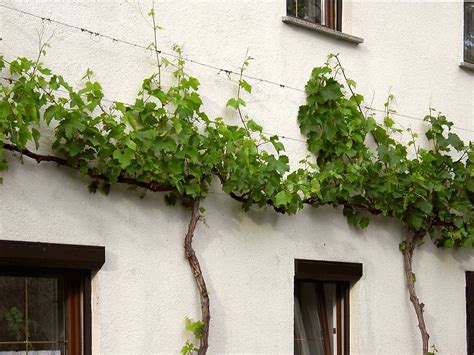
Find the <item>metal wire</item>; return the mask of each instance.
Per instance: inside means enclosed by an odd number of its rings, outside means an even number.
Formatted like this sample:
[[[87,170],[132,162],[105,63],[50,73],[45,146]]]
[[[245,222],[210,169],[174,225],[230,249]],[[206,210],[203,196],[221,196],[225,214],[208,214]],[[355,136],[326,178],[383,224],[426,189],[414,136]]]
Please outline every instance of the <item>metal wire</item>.
[[[112,36],[89,30],[89,29],[73,25],[60,21],[45,17],[40,16],[26,11],[17,9],[0,3],[0,7],[7,9],[45,21],[58,24],[62,26],[74,29],[98,37],[105,38],[117,43],[120,43],[146,50],[157,52],[162,55],[177,59],[181,57],[176,54],[167,52],[159,49],[155,49],[125,40],[117,38]],[[184,56],[183,59],[191,63],[231,75],[240,75],[240,72],[220,67],[206,63]],[[270,80],[249,75],[243,73],[242,77],[253,80],[279,86],[280,87],[302,92],[306,92],[304,90]]]
[[[148,47],[135,43],[97,32],[92,31],[86,28],[73,25],[60,21],[34,14],[30,12],[14,8],[0,3],[0,7],[48,22],[53,23],[83,32],[93,36],[105,38],[110,40],[116,43],[120,43],[142,49],[156,52],[162,55],[177,59],[181,57],[177,54],[167,52],[159,49]],[[240,72],[235,71],[199,61],[188,57],[182,57],[186,61],[200,66],[215,70],[219,73],[223,72],[229,75],[240,75]],[[277,86],[281,88],[304,93],[305,90],[290,86],[285,84],[262,78],[245,74],[242,74],[243,79],[244,78]],[[424,122],[425,119],[409,115],[395,112],[391,115]],[[473,133],[474,133],[474,129],[467,128],[453,125],[452,128]],[[384,110],[379,109],[368,106],[361,106],[363,108],[377,112],[385,113]],[[306,142],[300,139],[282,136],[279,137],[290,140]],[[114,100],[103,99],[104,101],[115,102]]]

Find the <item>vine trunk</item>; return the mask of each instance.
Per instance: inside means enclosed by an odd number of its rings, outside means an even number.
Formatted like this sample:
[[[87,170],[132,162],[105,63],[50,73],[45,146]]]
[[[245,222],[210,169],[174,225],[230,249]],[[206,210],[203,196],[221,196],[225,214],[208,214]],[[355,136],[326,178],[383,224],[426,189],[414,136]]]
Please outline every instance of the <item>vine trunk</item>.
[[[191,218],[185,238],[184,245],[185,251],[185,255],[189,263],[199,291],[201,310],[201,318],[203,323],[198,354],[203,355],[207,354],[210,319],[210,303],[206,285],[200,266],[199,262],[192,245],[194,234],[197,224],[200,219],[200,214],[199,210],[200,204],[200,199],[195,199],[192,204],[192,211]]]
[[[411,302],[415,311],[418,321],[418,326],[420,330],[422,341],[422,355],[428,355],[429,339],[429,335],[427,331],[424,316],[424,304],[420,302],[417,296],[415,286],[415,275],[412,267],[414,250],[415,250],[417,242],[422,238],[422,235],[413,233],[412,231],[407,231],[405,243],[403,250],[405,276],[407,280],[407,285]]]

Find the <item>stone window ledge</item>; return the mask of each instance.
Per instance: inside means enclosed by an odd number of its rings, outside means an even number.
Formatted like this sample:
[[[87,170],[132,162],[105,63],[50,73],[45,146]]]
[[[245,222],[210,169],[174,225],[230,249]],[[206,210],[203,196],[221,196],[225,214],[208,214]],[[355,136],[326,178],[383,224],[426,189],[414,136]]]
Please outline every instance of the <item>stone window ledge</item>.
[[[321,33],[337,39],[349,42],[355,44],[359,44],[364,42],[364,39],[359,37],[348,34],[334,30],[318,24],[295,17],[291,16],[283,16],[282,21],[289,24],[308,29],[309,30]]]
[[[474,63],[465,62],[461,62],[459,65],[459,67],[461,67],[463,69],[467,70],[474,71]]]

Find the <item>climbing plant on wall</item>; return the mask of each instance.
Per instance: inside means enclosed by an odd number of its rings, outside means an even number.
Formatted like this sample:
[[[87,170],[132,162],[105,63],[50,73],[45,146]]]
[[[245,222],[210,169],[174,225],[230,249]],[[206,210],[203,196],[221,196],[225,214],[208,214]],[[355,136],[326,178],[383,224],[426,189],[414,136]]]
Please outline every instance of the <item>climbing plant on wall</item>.
[[[347,78],[337,56],[331,56],[325,66],[314,69],[306,86],[306,103],[300,107],[297,118],[301,131],[306,137],[310,156],[302,161],[299,168],[291,171],[284,147],[278,136],[269,136],[246,112],[245,96],[251,93],[252,87],[243,75],[252,58],[246,58],[235,81],[238,95],[228,100],[227,105],[241,119],[241,126],[229,125],[221,117],[213,118],[203,112],[198,79],[187,75],[180,47],[174,47],[177,59],[170,61],[160,57],[155,37],[154,47],[158,71],[144,80],[134,102],[105,104],[102,88],[89,69],[83,79],[83,85],[76,89],[61,76],[53,73],[41,63],[41,53],[35,61],[20,57],[9,62],[0,56],[0,70],[8,76],[0,85],[0,170],[6,171],[8,167],[5,151],[13,153],[22,160],[28,158],[74,169],[88,179],[90,192],[102,191],[108,194],[112,185],[121,183],[141,192],[163,192],[170,206],[180,202],[192,211],[184,242],[184,250],[199,291],[201,307],[201,322],[187,322],[187,329],[194,333],[200,346],[188,342],[182,352],[205,354],[208,348],[210,316],[207,287],[192,245],[195,229],[204,212],[201,201],[207,197],[211,183],[216,178],[230,197],[242,203],[244,209],[269,207],[280,213],[295,214],[306,205],[317,207],[329,205],[341,210],[350,223],[361,228],[367,228],[371,214],[396,218],[405,228],[405,240],[400,244],[410,298],[419,323],[423,354],[428,353],[429,339],[423,315],[423,304],[417,299],[412,261],[415,249],[428,235],[440,248],[472,247],[474,242],[472,223],[474,191],[473,143],[466,144],[450,130],[452,124],[441,114],[433,111],[425,118],[428,128],[425,134],[427,144],[419,146],[415,132],[407,131],[411,138],[406,146],[393,137],[402,132],[393,122],[388,105],[384,124],[378,124],[373,116],[364,114],[360,106],[363,98],[355,93],[355,83]],[[174,83],[166,87],[161,81],[166,72],[172,76]],[[46,132],[54,134],[54,142],[49,146],[41,136]],[[151,14],[155,33],[157,28],[152,10]]]
[[[474,192],[473,142],[466,144],[454,133],[450,132],[452,125],[445,116],[432,110],[424,119],[429,127],[425,133],[427,143],[425,147],[417,145],[417,134],[410,129],[406,132],[411,138],[406,146],[394,139],[393,135],[404,131],[396,127],[390,115],[389,101],[383,125],[378,125],[372,116],[364,117],[360,104],[364,98],[354,93],[355,83],[347,78],[336,55],[336,64],[332,69],[328,66],[314,69],[311,78],[306,87],[307,103],[300,108],[298,119],[302,132],[307,135],[308,149],[316,155],[320,187],[324,186],[323,193],[318,196],[318,205],[340,206],[351,224],[364,228],[369,224],[368,215],[381,215],[396,218],[405,227],[405,238],[400,244],[410,299],[417,316],[422,342],[423,355],[429,352],[429,338],[423,314],[424,306],[417,297],[415,286],[416,277],[412,266],[414,250],[429,235],[437,246],[446,248],[461,247],[473,248],[474,230],[472,225]],[[346,95],[337,79],[338,72],[343,76],[346,85],[351,95]],[[369,148],[368,140],[371,136],[374,143],[374,149]],[[410,146],[414,152],[411,157],[409,153]]]

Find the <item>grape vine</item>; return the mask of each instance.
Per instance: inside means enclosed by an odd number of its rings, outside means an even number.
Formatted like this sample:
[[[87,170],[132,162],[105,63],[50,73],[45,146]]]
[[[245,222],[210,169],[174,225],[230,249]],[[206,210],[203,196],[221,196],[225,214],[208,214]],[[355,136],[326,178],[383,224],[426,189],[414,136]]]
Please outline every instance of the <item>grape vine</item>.
[[[93,79],[93,74],[89,69],[83,78],[83,85],[76,89],[61,76],[53,73],[41,63],[41,52],[36,61],[21,57],[8,62],[0,55],[0,70],[9,76],[0,85],[0,172],[9,169],[4,152],[9,151],[21,159],[28,158],[74,169],[89,180],[89,191],[94,192],[100,190],[108,194],[115,183],[125,184],[140,192],[164,192],[166,200],[171,206],[179,202],[191,209],[191,217],[184,243],[184,249],[198,288],[201,302],[201,320],[199,324],[199,348],[188,342],[186,351],[206,354],[209,344],[210,302],[206,284],[192,243],[196,226],[204,212],[201,203],[207,196],[214,177],[221,183],[223,192],[241,203],[244,209],[270,207],[279,213],[295,214],[306,205],[314,207],[331,206],[341,210],[350,223],[365,229],[372,214],[396,218],[405,228],[407,238],[400,244],[410,300],[418,318],[423,354],[428,354],[429,338],[424,318],[424,306],[417,297],[412,262],[415,249],[428,235],[439,248],[474,247],[474,234],[472,223],[474,193],[473,142],[465,143],[450,129],[452,125],[441,113],[432,111],[424,118],[428,128],[425,133],[427,144],[420,146],[416,133],[398,128],[391,117],[392,111],[388,102],[383,124],[378,124],[373,116],[364,114],[360,108],[363,97],[355,93],[356,83],[347,78],[337,55],[331,55],[325,65],[314,69],[306,86],[306,103],[300,107],[297,118],[302,133],[306,136],[309,156],[300,162],[299,168],[291,170],[284,146],[278,136],[264,134],[263,128],[245,113],[245,95],[251,94],[252,87],[242,76],[252,59],[247,55],[237,80],[237,96],[229,99],[227,105],[241,120],[241,126],[229,125],[221,117],[211,118],[203,111],[198,79],[187,74],[180,47],[174,46],[177,60],[169,61],[157,56],[158,72],[144,79],[133,105],[115,101],[112,105],[105,104],[102,86]],[[164,87],[160,79],[167,72],[174,78],[174,85]],[[406,146],[393,137],[404,132],[411,137]],[[50,147],[42,136],[53,132],[55,141]]]

